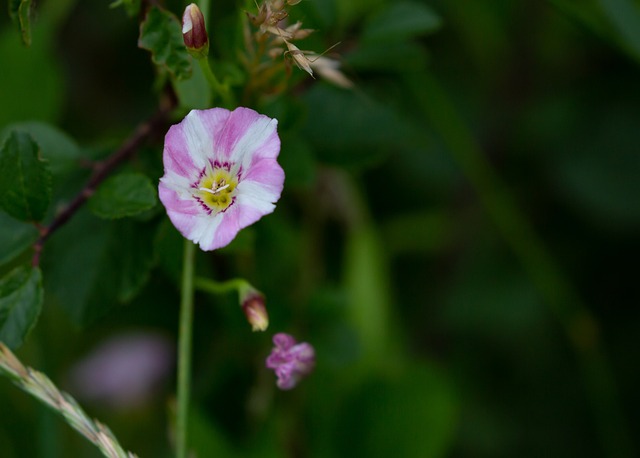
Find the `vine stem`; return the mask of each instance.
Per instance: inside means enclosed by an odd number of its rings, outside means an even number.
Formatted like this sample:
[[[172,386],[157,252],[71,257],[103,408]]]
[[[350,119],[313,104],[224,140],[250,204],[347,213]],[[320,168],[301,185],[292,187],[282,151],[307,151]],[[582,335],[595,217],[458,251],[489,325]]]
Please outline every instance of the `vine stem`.
[[[39,266],[41,253],[47,239],[70,219],[86,202],[94,193],[99,185],[121,164],[128,159],[142,146],[145,141],[163,128],[166,124],[170,113],[178,103],[174,95],[170,94],[166,99],[162,100],[160,108],[147,120],[140,124],[128,139],[122,145],[119,149],[106,159],[96,165],[93,173],[83,188],[65,208],[55,216],[53,220],[46,226],[38,226],[40,235],[33,246],[32,266]]]
[[[234,103],[231,97],[229,89],[227,85],[221,83],[217,78],[211,68],[207,57],[202,57],[204,58],[198,59],[198,62],[202,71],[214,93],[217,93],[221,96],[224,107],[228,108],[230,109],[234,107]]]
[[[222,282],[218,282],[204,278],[195,278],[195,288],[204,292],[215,294],[219,294],[234,291],[240,292],[243,288],[252,287],[246,280],[239,278],[232,279]]]
[[[178,352],[177,397],[176,442],[176,458],[186,458],[188,451],[188,421],[190,397],[193,315],[194,272],[195,244],[185,238],[181,292]]]

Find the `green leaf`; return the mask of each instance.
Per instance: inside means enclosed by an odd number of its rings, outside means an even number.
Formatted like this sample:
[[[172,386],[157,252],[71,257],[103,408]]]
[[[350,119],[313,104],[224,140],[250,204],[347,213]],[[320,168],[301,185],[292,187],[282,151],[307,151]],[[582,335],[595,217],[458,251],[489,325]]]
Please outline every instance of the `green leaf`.
[[[49,241],[43,253],[43,265],[47,272],[45,288],[51,300],[65,310],[75,323],[82,326],[91,323],[112,309],[133,299],[149,279],[150,272],[155,262],[153,248],[157,230],[157,222],[139,222],[132,219],[118,220],[106,224],[85,210],[81,210],[56,236]]]
[[[394,255],[403,254],[430,254],[437,253],[447,246],[451,237],[453,222],[444,211],[438,212],[434,211],[428,212],[423,211],[399,216],[389,219],[383,227],[384,243],[386,251]]]
[[[282,135],[282,148],[278,159],[286,174],[288,186],[302,186],[311,187],[315,182],[316,166],[313,153],[311,147],[301,135],[289,132]]]
[[[345,58],[347,65],[352,68],[363,71],[383,70],[401,73],[421,71],[424,67],[424,63],[427,59],[427,54],[424,48],[416,43],[396,42],[386,42],[382,43],[362,43],[361,46],[350,52]]]
[[[32,46],[27,49],[17,40],[12,30],[6,28],[0,31],[0,62],[10,63],[5,72],[0,70],[0,98],[1,102],[0,117],[0,127],[19,120],[34,119],[54,122],[61,111],[62,103],[66,100],[65,93],[65,88],[61,74],[61,61],[52,51],[53,44],[57,42],[53,38],[53,28],[43,23],[33,30],[34,37]],[[58,2],[48,2],[52,4]]]
[[[12,19],[18,23],[21,33],[22,40],[25,45],[30,46],[31,44],[31,26],[30,22],[31,18],[32,0],[9,0],[9,13]]]
[[[352,0],[348,1],[340,1],[334,2],[336,10],[338,23],[339,23],[341,27],[347,27],[367,14],[376,8],[384,4],[386,0]]]
[[[441,318],[449,330],[465,336],[477,335],[490,337],[492,341],[508,343],[526,342],[535,330],[544,325],[546,311],[535,288],[523,270],[514,265],[511,259],[499,256],[486,240],[476,234],[479,247],[459,261],[458,272],[451,285],[451,290],[441,311]]]
[[[553,174],[559,190],[569,204],[582,212],[597,224],[612,228],[640,227],[640,200],[629,196],[640,196],[640,156],[637,151],[640,138],[635,117],[637,110],[635,102],[623,103],[612,97],[610,101],[602,104],[602,110],[608,115],[600,120],[587,120],[566,138],[566,144],[558,154],[549,156],[549,163],[555,167]]]
[[[109,7],[113,9],[123,6],[126,12],[129,17],[133,17],[138,15],[140,10],[141,4],[141,0],[117,0],[111,3]]]
[[[173,14],[163,9],[154,6],[149,10],[145,19],[140,28],[140,34],[138,46],[151,52],[152,56],[152,61],[157,65],[163,67],[179,80],[190,77],[192,71],[189,56],[184,45],[180,22]]]
[[[191,446],[199,456],[233,457],[238,455],[221,429],[210,420],[201,410],[196,407],[190,411],[189,420],[189,426]]]
[[[54,126],[47,123],[36,121],[30,121],[11,124],[5,127],[0,133],[0,144],[4,143],[12,130],[20,130],[29,133],[39,146],[40,146],[43,158],[48,161],[51,171],[54,175],[66,172],[76,168],[77,162],[81,155],[79,147],[75,141],[65,133]]]
[[[76,324],[83,324],[102,313],[111,306],[115,305],[115,298],[113,293],[101,298],[97,303],[89,304],[88,300],[92,287],[99,276],[99,272],[108,237],[108,226],[85,210],[81,210],[58,233],[47,242],[47,246],[43,253],[41,264],[47,275],[45,279],[45,287],[49,298],[61,308],[66,311]],[[90,312],[90,307],[96,311]]]
[[[602,9],[606,16],[616,29],[618,34],[622,41],[622,46],[628,49],[630,53],[636,57],[636,59],[640,59],[640,8],[637,3],[632,0],[599,0]]]
[[[40,150],[29,134],[18,131],[13,131],[0,151],[0,206],[10,215],[20,220],[27,221],[40,221],[44,216],[51,199],[51,174],[47,163],[40,159]]]
[[[0,212],[0,266],[9,262],[19,255],[36,241],[38,237],[38,230],[31,224],[20,222],[10,217],[3,212]]]
[[[344,414],[337,418],[336,430],[340,448],[336,456],[365,456],[369,458],[385,458],[390,456],[407,457],[436,458],[448,456],[454,439],[458,420],[458,400],[448,377],[435,367],[423,365],[413,362],[407,370],[393,377],[369,377],[344,404]]]
[[[109,219],[116,219],[135,215],[150,209],[156,205],[157,201],[156,192],[149,178],[142,174],[126,172],[112,177],[106,180],[98,189],[89,201],[89,206],[93,213],[102,218]]]
[[[28,266],[22,266],[15,269],[0,280],[0,340],[13,349],[20,346],[36,323],[42,307],[43,293],[41,282],[41,273],[39,269]]]
[[[637,1],[626,0],[547,0],[565,15],[582,26],[590,30],[601,39],[608,42],[626,52],[631,57],[638,61],[640,60],[640,8]]]
[[[601,13],[600,6],[596,3],[600,0],[548,0],[550,4],[556,8],[564,15],[590,30],[605,39],[610,39],[611,37],[606,36],[608,32],[608,25],[606,20]]]
[[[554,184],[556,194],[565,204],[597,226],[615,230],[637,230],[640,226],[640,199],[629,197],[640,195],[640,156],[637,151],[640,140],[636,117],[639,98],[629,93],[627,87],[619,80],[602,91],[589,89],[590,93],[584,102],[593,109],[585,110],[577,101],[583,96],[570,92],[564,96],[542,97],[531,107],[523,125],[521,139],[535,135],[535,151],[546,152],[538,155]],[[593,113],[608,113],[605,117],[595,117]]]
[[[113,228],[107,241],[104,262],[111,271],[105,273],[113,275],[117,293],[116,298],[119,303],[125,303],[133,299],[147,282],[152,268],[155,263],[153,253],[157,227],[155,223],[141,223],[130,220],[126,220],[119,223]],[[100,280],[97,285],[104,284]]]
[[[364,361],[372,365],[387,362],[386,356],[394,350],[391,335],[391,322],[390,295],[387,266],[382,247],[373,228],[366,225],[355,231],[349,236],[345,250],[344,270],[345,274],[345,289],[348,293],[347,299],[349,319],[357,333],[362,349]]]
[[[346,91],[318,83],[304,96],[310,112],[314,116],[307,116],[307,122],[303,129],[303,134],[320,160],[339,165],[369,165],[392,153],[396,154],[400,148],[404,148],[413,139],[413,133],[392,107],[383,104],[362,92]]]
[[[389,7],[381,11],[372,18],[364,29],[362,36],[362,41],[373,43],[388,43],[392,41],[404,41],[417,36],[437,31],[440,27],[442,22],[439,16],[433,12],[430,8],[423,4],[411,2],[393,2]]]

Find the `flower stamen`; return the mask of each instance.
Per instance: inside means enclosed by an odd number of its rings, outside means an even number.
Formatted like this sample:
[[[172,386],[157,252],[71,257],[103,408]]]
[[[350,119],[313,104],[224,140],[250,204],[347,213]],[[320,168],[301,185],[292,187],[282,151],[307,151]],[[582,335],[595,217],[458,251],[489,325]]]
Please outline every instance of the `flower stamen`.
[[[216,187],[215,187],[211,189],[210,188],[200,187],[199,190],[210,193],[210,194],[214,194],[214,195],[230,186],[230,184],[225,184],[224,186]]]
[[[199,182],[193,187],[199,191],[194,195],[208,213],[216,213],[225,211],[235,200],[236,189],[238,184],[238,176],[223,168],[216,167],[211,170],[204,172]]]

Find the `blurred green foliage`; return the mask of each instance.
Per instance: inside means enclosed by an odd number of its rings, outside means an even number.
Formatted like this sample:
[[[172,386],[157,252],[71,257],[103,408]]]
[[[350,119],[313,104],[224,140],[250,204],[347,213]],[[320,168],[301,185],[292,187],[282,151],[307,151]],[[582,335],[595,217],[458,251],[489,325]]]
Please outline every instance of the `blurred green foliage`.
[[[316,347],[317,371],[292,392],[278,392],[263,362],[271,346],[269,334],[252,334],[233,296],[196,294],[192,442],[199,457],[390,457],[633,456],[637,442],[640,373],[633,348],[640,348],[636,255],[640,255],[640,2],[633,0],[455,0],[306,0],[297,5],[292,18],[320,31],[308,38],[303,49],[329,50],[329,57],[341,57],[344,73],[356,83],[352,90],[340,89],[293,69],[289,93],[256,97],[256,110],[278,118],[286,186],[276,210],[217,253],[198,253],[197,275],[220,280],[243,276],[266,295],[272,332],[290,332]],[[30,48],[22,44],[19,24],[0,17],[0,147],[16,131],[35,142],[52,173],[52,200],[45,223],[83,188],[93,163],[111,154],[157,104],[159,84],[148,52],[138,48],[139,18],[103,2],[67,0],[37,3]],[[162,174],[161,136],[152,140],[45,244],[42,256],[43,306],[39,322],[18,355],[66,389],[71,367],[104,339],[127,330],[153,330],[176,340],[182,238],[168,222],[152,188]],[[4,458],[96,457],[98,453],[56,418],[5,381],[0,381],[0,455]],[[162,381],[147,403],[119,411],[101,403],[84,403],[88,412],[108,424],[124,446],[142,456],[169,457],[174,380]],[[17,314],[8,301],[17,294],[33,295],[31,312],[39,311],[40,271],[27,269],[38,230],[2,212],[0,221],[0,331]],[[212,1],[208,22],[213,62],[237,88],[244,84],[231,60],[242,44],[237,18],[254,2]],[[180,107],[172,118],[176,123],[189,108],[205,108],[210,95],[200,69],[194,66],[192,78],[176,84]],[[158,39],[167,45],[167,56],[155,56],[172,68],[175,33]],[[179,18],[185,4],[173,0],[160,3]],[[123,195],[117,180],[135,181]],[[178,59],[175,77],[188,67]],[[137,2],[119,2],[135,13]]]

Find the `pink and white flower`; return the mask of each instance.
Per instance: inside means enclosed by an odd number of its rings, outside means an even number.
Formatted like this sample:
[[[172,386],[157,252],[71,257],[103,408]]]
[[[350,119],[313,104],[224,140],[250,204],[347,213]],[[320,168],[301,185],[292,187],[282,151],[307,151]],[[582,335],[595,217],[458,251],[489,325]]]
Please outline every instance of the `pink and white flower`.
[[[232,241],[240,229],[247,227],[265,215],[273,211],[283,189],[284,172],[276,160],[280,149],[280,140],[277,133],[277,121],[247,108],[240,107],[232,111],[220,108],[205,110],[193,110],[178,124],[171,127],[166,135],[163,156],[165,173],[159,183],[159,196],[174,226],[188,239],[198,244],[206,251],[224,247]]]

